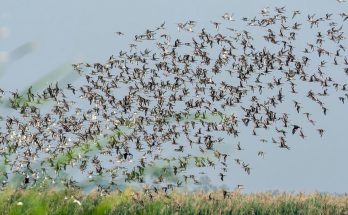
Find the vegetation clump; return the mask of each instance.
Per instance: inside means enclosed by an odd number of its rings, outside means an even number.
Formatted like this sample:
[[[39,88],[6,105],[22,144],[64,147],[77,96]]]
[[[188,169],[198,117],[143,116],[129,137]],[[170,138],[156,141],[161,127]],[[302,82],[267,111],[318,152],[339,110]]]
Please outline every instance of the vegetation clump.
[[[72,215],[73,214],[261,214],[304,214],[309,215],[328,214],[332,215],[337,214],[348,214],[348,195],[337,196],[315,193],[308,194],[302,193],[293,194],[283,193],[274,194],[270,193],[265,193],[243,194],[238,190],[231,192],[222,191],[208,192],[195,192],[191,193],[179,192],[173,192],[169,194],[163,192],[159,192],[155,194],[140,193],[128,188],[124,192],[117,191],[107,194],[103,194],[95,190],[87,194],[81,192],[73,189],[65,190],[55,190],[43,191],[31,189],[21,190],[6,189],[0,193],[0,202],[1,214],[66,214]]]

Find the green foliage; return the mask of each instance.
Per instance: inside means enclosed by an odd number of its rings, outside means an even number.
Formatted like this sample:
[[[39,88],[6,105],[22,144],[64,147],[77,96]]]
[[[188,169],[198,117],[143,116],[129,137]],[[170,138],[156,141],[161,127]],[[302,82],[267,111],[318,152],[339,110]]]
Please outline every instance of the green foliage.
[[[38,98],[35,94],[43,90],[53,83],[58,83],[62,86],[66,85],[67,83],[71,83],[75,81],[80,76],[71,69],[71,63],[66,63],[61,65],[57,68],[48,73],[36,81],[31,85],[23,90],[14,94],[14,96],[7,101],[5,101],[3,105],[8,108],[17,109],[21,108],[34,107],[34,108],[48,103],[51,100],[42,98]]]
[[[31,53],[35,50],[37,46],[35,42],[28,42],[19,46],[13,50],[9,53],[9,61],[0,65],[0,77],[5,73],[6,67],[10,64],[14,63],[14,62],[19,60],[25,56]]]
[[[152,199],[147,195],[127,188],[124,192],[115,192],[105,196],[95,191],[88,194],[84,194],[77,190],[48,190],[44,191],[39,189],[19,190],[6,189],[0,192],[0,214],[105,214],[289,214],[348,214],[348,196],[336,196],[317,194],[289,194],[285,193],[274,195],[270,193],[259,193],[244,195],[237,191],[231,193],[224,199],[222,191],[210,193],[190,193],[174,192],[170,194],[160,193],[154,195]]]

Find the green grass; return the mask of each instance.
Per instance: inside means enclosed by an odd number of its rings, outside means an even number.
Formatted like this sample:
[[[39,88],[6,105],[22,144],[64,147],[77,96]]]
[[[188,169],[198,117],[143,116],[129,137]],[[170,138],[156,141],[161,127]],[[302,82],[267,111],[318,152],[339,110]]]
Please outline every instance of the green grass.
[[[19,190],[7,189],[0,192],[0,214],[104,214],[289,214],[348,214],[348,196],[339,196],[325,195],[316,193],[310,194],[293,194],[283,193],[275,195],[268,193],[242,194],[239,192],[232,192],[224,199],[222,191],[218,191],[210,193],[205,193],[199,192],[195,193],[173,192],[167,196],[165,193],[154,194],[153,199],[143,193],[139,193],[131,189],[127,189],[122,192],[115,192],[104,196],[94,191],[88,194],[84,194],[76,190],[49,190],[45,191],[33,190]]]

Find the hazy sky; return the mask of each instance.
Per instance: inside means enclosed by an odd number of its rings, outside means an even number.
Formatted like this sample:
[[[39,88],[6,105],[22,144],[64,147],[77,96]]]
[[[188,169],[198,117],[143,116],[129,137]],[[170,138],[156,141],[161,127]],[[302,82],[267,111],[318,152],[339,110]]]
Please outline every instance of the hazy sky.
[[[0,87],[7,89],[20,89],[29,85],[45,74],[65,63],[80,62],[97,62],[106,60],[110,55],[117,53],[122,49],[126,48],[135,34],[144,32],[147,28],[153,28],[165,21],[168,29],[175,33],[176,23],[188,20],[194,20],[200,23],[208,23],[212,20],[219,19],[225,12],[234,13],[236,18],[240,18],[244,16],[253,17],[264,7],[285,6],[289,12],[298,9],[304,14],[312,14],[339,13],[348,10],[348,3],[339,3],[334,0],[294,0],[290,1],[234,0],[216,0],[212,1],[196,0],[148,0],[144,1],[129,0],[125,1],[109,0],[98,1],[84,0],[64,1],[30,0],[0,0],[0,64],[8,64],[4,73],[0,78]],[[264,159],[260,159],[257,155],[247,157],[252,165],[252,173],[249,177],[240,169],[227,178],[234,184],[244,184],[248,192],[253,192],[277,189],[284,191],[323,191],[343,193],[348,191],[348,173],[347,169],[348,159],[348,127],[346,123],[348,119],[347,105],[341,105],[335,97],[329,105],[329,116],[317,118],[327,131],[324,138],[309,134],[306,140],[291,144],[291,151],[281,150],[274,146],[270,147]],[[7,54],[19,46],[29,42],[33,45],[35,51],[12,63],[8,58]],[[116,31],[123,31],[128,37],[122,38],[114,36]],[[304,41],[307,35],[303,35]],[[342,42],[347,45],[347,41]]]

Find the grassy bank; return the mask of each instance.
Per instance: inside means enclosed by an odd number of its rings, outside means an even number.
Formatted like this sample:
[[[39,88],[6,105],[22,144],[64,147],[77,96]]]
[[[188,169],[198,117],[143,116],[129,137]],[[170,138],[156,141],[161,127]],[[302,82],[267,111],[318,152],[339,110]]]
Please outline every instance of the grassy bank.
[[[73,190],[56,191],[52,190],[43,192],[32,190],[21,191],[8,189],[0,192],[0,213],[3,214],[289,214],[348,214],[348,195],[342,196],[336,196],[317,194],[292,194],[282,193],[274,196],[270,193],[244,194],[237,192],[232,192],[224,195],[223,191],[208,193],[189,193],[173,192],[167,196],[163,193],[155,194],[152,196],[130,190],[122,192],[116,192],[103,196],[96,192],[86,194]]]

